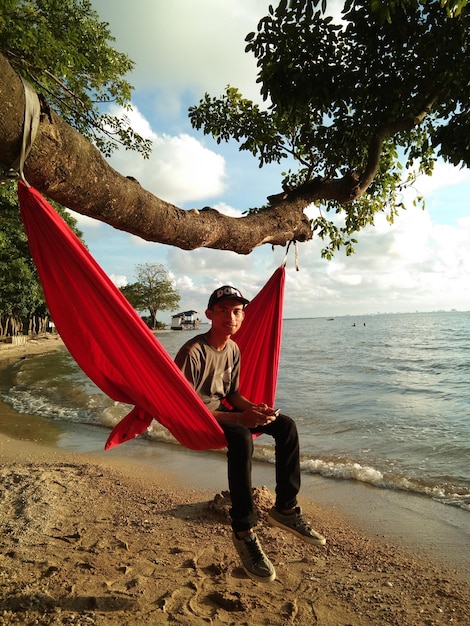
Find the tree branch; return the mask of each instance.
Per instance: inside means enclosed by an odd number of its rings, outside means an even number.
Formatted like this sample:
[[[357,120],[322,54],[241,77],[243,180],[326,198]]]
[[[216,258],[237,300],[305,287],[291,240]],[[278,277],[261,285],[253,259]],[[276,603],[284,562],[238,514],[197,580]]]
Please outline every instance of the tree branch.
[[[233,251],[242,254],[248,254],[256,247],[263,244],[284,245],[291,240],[304,241],[313,237],[309,221],[303,213],[305,202],[285,203],[260,214],[237,218],[229,217],[209,208],[185,211],[155,196],[141,187],[137,182],[125,177],[109,166],[95,147],[52,111],[43,107],[43,113],[35,142],[25,165],[25,178],[38,190],[64,206],[150,241],[158,242],[189,250],[204,247]],[[6,59],[0,54],[0,107],[3,113],[0,120],[0,162],[7,166],[19,155],[22,138],[24,97],[22,83]]]
[[[239,218],[228,217],[209,207],[186,211],[157,197],[141,187],[137,181],[126,177],[111,168],[94,146],[43,103],[43,112],[36,140],[25,165],[25,178],[38,190],[64,206],[147,240],[174,246],[187,250],[202,247],[233,251],[240,254],[249,254],[256,247],[264,244],[283,245],[293,240],[302,242],[311,239],[313,235],[309,220],[303,211],[316,200],[335,200],[341,203],[349,203],[364,193],[372,181],[377,170],[383,141],[387,135],[413,127],[418,118],[404,118],[382,128],[372,139],[367,167],[362,176],[350,173],[339,179],[316,178],[293,190],[268,197],[270,207],[262,211]],[[8,166],[18,156],[22,139],[24,96],[22,83],[5,57],[0,54],[0,108],[4,114],[0,117],[0,162]]]
[[[400,132],[409,131],[420,124],[429,113],[438,97],[438,93],[428,94],[422,105],[415,115],[403,117],[382,126],[371,139],[369,146],[368,161],[364,170],[359,178],[357,191],[358,197],[364,193],[373,181],[377,173],[380,161],[383,143],[386,138]]]

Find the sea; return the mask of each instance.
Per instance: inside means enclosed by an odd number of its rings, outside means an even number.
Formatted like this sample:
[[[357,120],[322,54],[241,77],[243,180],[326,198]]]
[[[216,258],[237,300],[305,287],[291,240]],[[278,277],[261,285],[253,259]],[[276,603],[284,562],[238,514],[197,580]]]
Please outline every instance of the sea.
[[[332,479],[365,483],[372,488],[420,494],[443,504],[470,512],[470,312],[453,311],[284,320],[276,407],[296,420],[300,436],[302,472]],[[26,421],[27,416],[37,416],[66,430],[73,427],[75,433],[91,428],[104,444],[111,429],[131,408],[108,399],[84,374],[65,349],[23,359],[0,370],[0,393],[2,400]],[[158,339],[173,358],[184,341],[206,329],[203,325],[199,331],[170,331],[157,334]],[[148,449],[164,444],[178,445],[165,429],[154,422],[140,443]],[[255,458],[262,463],[273,463],[274,452],[270,437],[259,437],[255,443]]]

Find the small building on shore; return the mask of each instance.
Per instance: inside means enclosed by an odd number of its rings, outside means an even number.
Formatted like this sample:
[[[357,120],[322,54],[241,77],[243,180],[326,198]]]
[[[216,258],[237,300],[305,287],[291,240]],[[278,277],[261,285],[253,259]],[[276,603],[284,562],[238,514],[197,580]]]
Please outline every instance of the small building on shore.
[[[177,314],[172,317],[171,326],[171,330],[189,330],[198,329],[200,321],[198,317],[198,312],[193,310],[182,312]]]

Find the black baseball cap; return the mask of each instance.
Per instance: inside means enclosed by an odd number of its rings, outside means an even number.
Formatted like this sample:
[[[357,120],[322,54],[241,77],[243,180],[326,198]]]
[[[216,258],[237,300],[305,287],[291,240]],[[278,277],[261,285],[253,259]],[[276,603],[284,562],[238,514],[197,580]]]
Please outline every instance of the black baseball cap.
[[[245,305],[250,301],[243,297],[240,291],[234,287],[228,285],[224,285],[215,290],[211,295],[209,299],[208,305],[207,309],[212,309],[213,306],[219,302],[226,299],[233,299],[238,301]]]

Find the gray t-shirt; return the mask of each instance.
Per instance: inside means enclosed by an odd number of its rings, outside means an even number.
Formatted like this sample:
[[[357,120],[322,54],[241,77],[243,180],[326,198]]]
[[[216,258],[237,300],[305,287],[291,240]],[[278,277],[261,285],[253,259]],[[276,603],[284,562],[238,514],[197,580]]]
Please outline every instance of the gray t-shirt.
[[[191,339],[182,346],[175,358],[175,362],[210,411],[223,411],[228,409],[220,402],[231,393],[238,391],[240,366],[240,352],[236,343],[230,340],[223,350],[219,351],[208,343],[206,335],[202,334]]]

